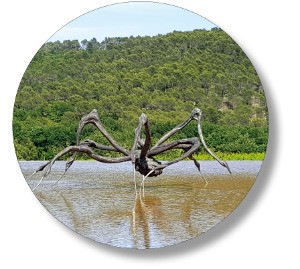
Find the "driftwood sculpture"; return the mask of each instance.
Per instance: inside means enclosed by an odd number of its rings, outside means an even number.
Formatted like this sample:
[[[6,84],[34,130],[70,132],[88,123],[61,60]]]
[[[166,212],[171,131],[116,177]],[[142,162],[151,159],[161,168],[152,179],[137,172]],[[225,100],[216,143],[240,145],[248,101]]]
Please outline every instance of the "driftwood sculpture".
[[[37,185],[33,189],[37,188],[42,181],[51,171],[53,164],[60,158],[65,155],[72,153],[71,157],[66,163],[65,170],[61,177],[56,182],[60,180],[74,162],[77,153],[83,153],[100,162],[107,163],[118,163],[131,161],[133,165],[135,188],[136,190],[135,172],[137,171],[143,175],[142,185],[147,177],[154,177],[160,175],[165,168],[186,158],[190,158],[194,163],[200,173],[200,163],[193,157],[193,153],[197,152],[201,144],[208,153],[231,173],[230,169],[227,163],[216,156],[207,146],[202,133],[201,122],[202,111],[198,108],[195,108],[186,120],[171,130],[158,140],[154,146],[151,146],[151,136],[150,125],[147,116],[143,113],[141,114],[137,128],[135,130],[135,136],[133,145],[131,150],[126,149],[119,145],[107,131],[101,123],[97,112],[95,109],[80,120],[76,138],[76,146],[71,146],[67,147],[60,152],[50,161],[39,167],[30,177],[36,173],[45,170],[44,174]],[[85,140],[81,142],[80,138],[82,130],[86,124],[94,124],[105,137],[112,146],[101,145],[91,140]],[[177,132],[185,127],[193,119],[197,121],[197,125],[199,137],[182,139],[167,143],[163,143]],[[162,162],[155,160],[155,156],[172,149],[182,149],[184,152],[182,156],[172,161]],[[100,155],[94,151],[95,149],[111,151],[120,153],[124,156],[114,158],[106,157]],[[145,139],[142,139],[142,128],[145,127]]]

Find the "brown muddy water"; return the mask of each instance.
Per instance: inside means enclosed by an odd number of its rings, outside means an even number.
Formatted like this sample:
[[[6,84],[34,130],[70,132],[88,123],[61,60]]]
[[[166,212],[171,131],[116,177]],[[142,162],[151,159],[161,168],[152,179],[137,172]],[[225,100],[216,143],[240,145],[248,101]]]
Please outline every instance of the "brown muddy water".
[[[200,235],[220,222],[237,207],[249,191],[254,182],[262,163],[257,161],[240,161],[228,162],[233,174],[229,175],[227,171],[216,162],[212,161],[201,162],[202,173],[208,181],[207,185],[191,161],[181,162],[165,169],[163,174],[155,178],[146,178],[144,192],[139,189],[142,176],[137,173],[138,188],[136,193],[134,187],[132,167],[131,163],[113,164],[104,164],[96,162],[81,161],[75,162],[61,181],[54,185],[56,181],[63,172],[65,162],[56,162],[51,172],[34,191],[35,196],[52,215],[68,227],[78,233],[95,241],[119,247],[144,249],[164,247],[182,242]],[[20,162],[20,166],[25,178],[29,177],[43,162]],[[27,181],[32,190],[37,184],[42,175],[42,172]]]

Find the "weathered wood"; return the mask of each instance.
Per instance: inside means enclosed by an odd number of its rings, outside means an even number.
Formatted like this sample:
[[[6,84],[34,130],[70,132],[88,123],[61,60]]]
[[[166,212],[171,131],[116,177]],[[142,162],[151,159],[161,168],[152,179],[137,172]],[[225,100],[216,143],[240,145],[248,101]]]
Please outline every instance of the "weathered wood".
[[[134,171],[137,171],[144,176],[143,181],[148,177],[154,177],[160,175],[163,171],[163,169],[186,158],[193,160],[196,167],[201,174],[200,165],[192,155],[199,150],[201,143],[207,152],[231,173],[230,169],[227,163],[216,156],[207,146],[202,133],[201,121],[202,113],[199,108],[195,108],[186,120],[168,132],[151,148],[151,130],[148,118],[144,113],[141,114],[137,128],[135,130],[135,136],[133,145],[130,151],[124,148],[118,144],[102,125],[97,112],[95,109],[85,116],[81,118],[77,131],[76,140],[76,146],[71,146],[67,147],[61,151],[50,161],[38,168],[30,177],[43,170],[44,174],[35,189],[50,172],[54,163],[62,157],[71,153],[71,158],[67,161],[63,175],[56,181],[58,182],[71,166],[76,158],[76,154],[81,153],[85,154],[97,161],[105,163],[119,163],[127,161],[131,161],[134,167]],[[80,142],[81,133],[85,125],[90,124],[95,125],[112,146],[103,145],[91,140],[85,140]],[[196,119],[199,137],[181,139],[164,144],[164,142],[186,126],[192,120]],[[185,152],[179,157],[174,160],[162,163],[154,159],[155,156],[172,149],[181,149]],[[102,156],[94,152],[94,149],[118,152],[124,156],[112,158]],[[145,127],[145,139],[142,138],[142,128]]]

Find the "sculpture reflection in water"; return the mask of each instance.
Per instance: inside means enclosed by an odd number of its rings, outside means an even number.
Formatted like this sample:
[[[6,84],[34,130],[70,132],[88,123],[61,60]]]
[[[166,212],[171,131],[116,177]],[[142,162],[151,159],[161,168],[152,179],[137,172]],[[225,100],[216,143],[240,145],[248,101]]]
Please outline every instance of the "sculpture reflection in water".
[[[125,177],[120,185],[116,179],[114,185],[104,180],[99,183],[92,183],[86,182],[85,186],[75,188],[76,184],[71,186],[59,184],[54,188],[42,188],[34,193],[49,212],[67,226],[76,232],[95,241],[119,247],[144,249],[162,247],[179,243],[195,237],[213,227],[234,210],[248,192],[254,182],[255,176],[228,176],[209,177],[209,186],[204,188],[205,183],[196,176],[191,177],[181,176],[163,177],[149,182],[145,187],[145,193],[139,191],[134,197],[132,184]]]
[[[168,238],[169,242],[178,240],[178,238],[172,238],[171,232],[174,228],[172,222],[173,221],[163,208],[162,200],[157,196],[141,195],[141,191],[135,198],[134,206],[132,212],[132,234],[135,248],[139,248],[146,249],[159,246],[163,246],[164,242],[159,240]],[[197,191],[193,190],[193,195],[188,197],[182,204],[178,205],[180,212],[178,216],[178,221],[180,225],[185,227],[185,233],[186,239],[196,237],[201,232],[192,225],[191,218],[193,203]],[[168,234],[170,236],[164,236]],[[164,235],[161,239],[161,235]]]

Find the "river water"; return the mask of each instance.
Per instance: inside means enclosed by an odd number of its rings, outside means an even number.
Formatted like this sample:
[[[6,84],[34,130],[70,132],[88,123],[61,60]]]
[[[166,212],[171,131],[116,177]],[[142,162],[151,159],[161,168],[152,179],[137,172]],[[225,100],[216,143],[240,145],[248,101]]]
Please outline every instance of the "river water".
[[[227,170],[214,161],[201,161],[202,176],[191,161],[182,161],[165,169],[163,174],[155,178],[146,178],[144,189],[140,188],[142,176],[136,173],[137,188],[135,192],[132,167],[131,163],[105,164],[93,161],[76,161],[58,183],[54,184],[63,172],[65,161],[57,161],[53,167],[52,171],[33,192],[37,198],[52,215],[68,227],[78,233],[95,241],[119,247],[144,249],[164,247],[182,242],[200,235],[220,222],[236,208],[250,190],[260,169],[262,162],[258,161],[234,161],[228,162],[233,174],[228,174]],[[20,161],[20,167],[26,179],[44,162],[33,161],[25,162]],[[41,171],[27,181],[32,190],[43,176]],[[205,183],[204,176],[208,183]]]

